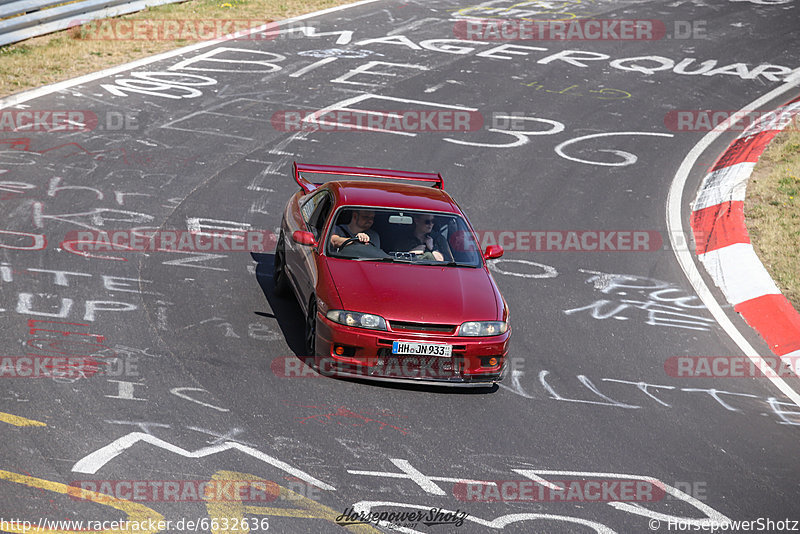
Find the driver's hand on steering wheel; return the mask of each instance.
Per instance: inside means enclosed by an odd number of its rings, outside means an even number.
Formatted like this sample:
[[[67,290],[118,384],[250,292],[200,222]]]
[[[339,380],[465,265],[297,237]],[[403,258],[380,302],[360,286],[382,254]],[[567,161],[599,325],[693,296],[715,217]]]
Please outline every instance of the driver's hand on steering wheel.
[[[368,235],[365,233],[361,232],[361,233],[356,234],[356,236],[361,243],[369,243],[370,239]]]

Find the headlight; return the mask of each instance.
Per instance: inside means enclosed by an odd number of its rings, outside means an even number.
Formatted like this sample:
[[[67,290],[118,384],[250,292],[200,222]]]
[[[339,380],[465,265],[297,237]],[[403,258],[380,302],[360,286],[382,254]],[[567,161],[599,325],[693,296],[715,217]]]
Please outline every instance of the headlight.
[[[386,330],[386,321],[380,316],[372,314],[338,310],[331,310],[327,312],[326,317],[330,320],[343,325],[378,330]]]
[[[508,323],[501,321],[473,321],[463,323],[458,330],[458,335],[463,336],[493,336],[500,335],[506,332],[508,328]]]

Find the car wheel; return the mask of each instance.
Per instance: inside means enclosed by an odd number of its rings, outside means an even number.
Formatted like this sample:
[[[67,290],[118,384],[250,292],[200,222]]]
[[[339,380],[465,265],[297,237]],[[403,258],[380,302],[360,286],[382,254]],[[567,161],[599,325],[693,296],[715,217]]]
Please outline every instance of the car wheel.
[[[305,327],[305,344],[307,355],[312,358],[316,359],[316,317],[317,313],[316,298],[313,296],[309,304]]]
[[[283,231],[281,231],[278,242],[276,247],[273,265],[273,278],[275,294],[282,297],[288,296],[290,292],[289,284],[286,271],[285,252],[285,240]]]

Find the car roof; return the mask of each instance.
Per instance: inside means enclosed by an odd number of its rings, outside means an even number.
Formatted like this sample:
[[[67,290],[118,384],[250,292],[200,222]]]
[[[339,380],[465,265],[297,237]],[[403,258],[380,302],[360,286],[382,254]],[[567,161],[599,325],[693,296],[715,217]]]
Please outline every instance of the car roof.
[[[328,182],[323,186],[331,190],[338,199],[337,205],[351,205],[395,208],[426,211],[447,212],[461,214],[460,210],[449,194],[442,190],[434,187],[391,182],[359,181],[336,181]]]

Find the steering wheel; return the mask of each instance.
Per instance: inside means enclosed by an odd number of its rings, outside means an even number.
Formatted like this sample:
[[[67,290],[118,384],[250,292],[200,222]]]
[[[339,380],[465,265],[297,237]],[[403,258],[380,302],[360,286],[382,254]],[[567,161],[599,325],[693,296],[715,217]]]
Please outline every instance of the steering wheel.
[[[338,247],[340,251],[349,245],[353,243],[359,242],[360,244],[360,241],[358,237],[351,237],[353,238],[349,238]],[[367,243],[363,243],[363,244],[368,245],[372,245],[374,246],[372,242],[371,241]]]

